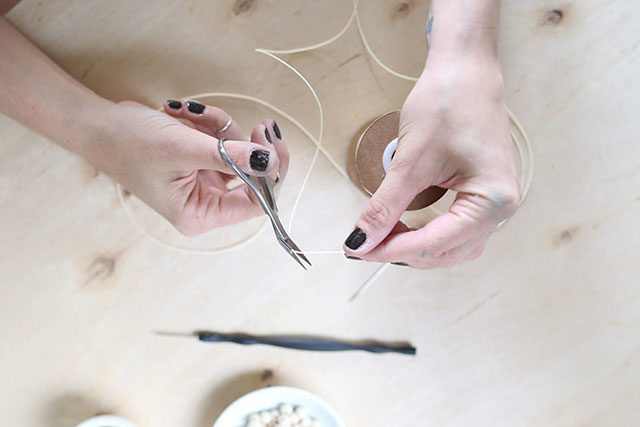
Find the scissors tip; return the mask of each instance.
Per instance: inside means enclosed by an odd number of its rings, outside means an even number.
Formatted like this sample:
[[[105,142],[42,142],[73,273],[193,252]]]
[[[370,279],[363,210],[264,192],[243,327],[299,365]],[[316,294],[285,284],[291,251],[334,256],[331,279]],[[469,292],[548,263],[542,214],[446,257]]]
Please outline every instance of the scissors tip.
[[[302,251],[297,251],[296,253],[300,259],[302,259],[308,266],[312,266],[312,264],[307,258]]]
[[[295,252],[293,252],[292,255],[293,257],[300,266],[306,271],[308,270],[307,266],[302,262]],[[310,266],[310,263],[309,264]]]
[[[312,265],[311,263],[304,254],[294,242],[288,237],[285,241],[281,240],[281,243],[285,248],[290,255],[294,258],[296,262],[300,265],[306,270],[308,270],[307,266],[303,263],[306,263],[310,268]]]

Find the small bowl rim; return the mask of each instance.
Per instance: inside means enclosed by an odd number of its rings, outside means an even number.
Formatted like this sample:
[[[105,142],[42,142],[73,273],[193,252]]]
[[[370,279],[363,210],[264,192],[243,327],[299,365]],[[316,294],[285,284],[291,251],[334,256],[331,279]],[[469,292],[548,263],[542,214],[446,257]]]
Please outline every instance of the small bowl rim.
[[[307,390],[298,387],[277,385],[279,386],[268,386],[254,390],[239,397],[229,404],[225,408],[216,419],[212,427],[224,427],[219,422],[232,407],[238,404],[242,401],[249,399],[257,394],[270,393],[280,391],[287,393],[288,392],[292,392],[300,395],[304,395],[317,403],[332,419],[338,427],[344,427],[342,420],[337,413],[326,401],[315,394]],[[262,408],[263,410],[268,408]]]

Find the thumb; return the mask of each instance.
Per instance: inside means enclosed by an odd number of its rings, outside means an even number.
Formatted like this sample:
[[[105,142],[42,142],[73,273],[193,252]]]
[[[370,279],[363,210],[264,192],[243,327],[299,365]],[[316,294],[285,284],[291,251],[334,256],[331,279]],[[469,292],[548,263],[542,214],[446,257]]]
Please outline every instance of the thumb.
[[[405,168],[396,168],[392,166],[378,189],[371,198],[357,221],[354,229],[344,242],[344,249],[347,254],[365,254],[374,248],[389,235],[398,222],[401,216],[418,192],[409,184],[410,180]]]
[[[225,163],[218,150],[218,139],[193,129],[188,128],[179,145],[184,149],[184,162],[187,167],[193,169],[199,169],[214,170],[229,174],[235,174]],[[225,150],[231,160],[242,170],[248,174],[256,176],[265,176],[278,169],[278,157],[274,148],[248,141],[230,140],[225,140],[224,145]]]

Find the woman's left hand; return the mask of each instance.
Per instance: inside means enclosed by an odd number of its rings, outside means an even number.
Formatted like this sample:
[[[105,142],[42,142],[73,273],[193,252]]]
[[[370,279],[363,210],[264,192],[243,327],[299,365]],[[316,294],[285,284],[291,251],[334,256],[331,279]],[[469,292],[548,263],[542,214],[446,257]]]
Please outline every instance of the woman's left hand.
[[[515,212],[519,204],[519,182],[507,110],[504,99],[503,81],[498,62],[487,57],[473,56],[439,59],[435,55],[428,62],[424,72],[406,100],[401,113],[399,144],[387,175],[356,223],[356,228],[345,241],[344,250],[348,256],[373,261],[398,263],[421,269],[452,266],[479,256],[484,249],[488,236],[497,225]],[[398,220],[418,192],[435,185],[453,190],[459,193],[449,210],[420,229],[412,230]]]

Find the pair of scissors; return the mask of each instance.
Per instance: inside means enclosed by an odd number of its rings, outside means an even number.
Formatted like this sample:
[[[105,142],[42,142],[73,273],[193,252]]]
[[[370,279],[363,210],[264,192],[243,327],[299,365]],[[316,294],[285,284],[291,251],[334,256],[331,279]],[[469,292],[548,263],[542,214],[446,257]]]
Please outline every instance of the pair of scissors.
[[[218,142],[218,150],[221,157],[227,166],[233,170],[243,182],[245,182],[255,195],[266,215],[268,216],[277,239],[280,244],[291,257],[306,270],[307,266],[302,261],[311,266],[310,262],[288,235],[280,220],[274,192],[274,187],[279,183],[279,174],[275,180],[269,177],[257,177],[248,175],[237,166],[231,159],[225,149],[224,144],[227,138],[220,138]]]

